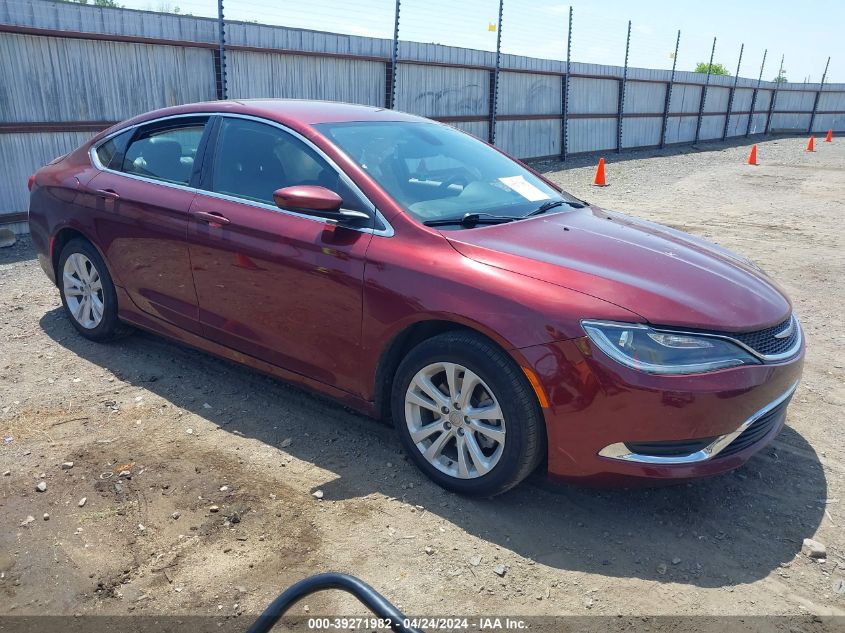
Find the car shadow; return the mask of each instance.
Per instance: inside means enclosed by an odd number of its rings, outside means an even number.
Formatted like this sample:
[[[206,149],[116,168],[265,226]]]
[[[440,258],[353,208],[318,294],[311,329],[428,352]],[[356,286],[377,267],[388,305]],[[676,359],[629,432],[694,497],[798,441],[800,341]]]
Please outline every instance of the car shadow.
[[[58,307],[40,319],[42,330],[57,343],[132,385],[149,391],[231,433],[255,439],[334,474],[319,486],[327,500],[355,499],[376,493],[418,506],[480,538],[548,567],[620,577],[632,577],[707,587],[726,587],[755,581],[786,565],[799,552],[804,538],[812,536],[822,520],[827,487],[824,472],[813,448],[789,426],[774,443],[734,473],[669,487],[607,491],[568,485],[549,486],[539,474],[510,492],[491,500],[470,499],[447,493],[429,481],[402,456],[399,443],[391,428],[322,398],[245,368],[141,331],[112,345],[95,344],[78,335]]]

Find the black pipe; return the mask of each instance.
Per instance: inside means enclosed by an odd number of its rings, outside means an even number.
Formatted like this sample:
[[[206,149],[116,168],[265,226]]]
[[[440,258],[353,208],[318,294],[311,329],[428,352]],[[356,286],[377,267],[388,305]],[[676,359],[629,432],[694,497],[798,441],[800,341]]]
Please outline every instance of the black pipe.
[[[290,587],[276,598],[249,628],[247,633],[268,633],[289,608],[297,601],[313,593],[329,589],[336,589],[348,592],[354,596],[381,620],[389,621],[391,629],[396,633],[421,633],[419,630],[405,626],[405,616],[390,602],[362,580],[344,573],[324,573],[303,579]]]

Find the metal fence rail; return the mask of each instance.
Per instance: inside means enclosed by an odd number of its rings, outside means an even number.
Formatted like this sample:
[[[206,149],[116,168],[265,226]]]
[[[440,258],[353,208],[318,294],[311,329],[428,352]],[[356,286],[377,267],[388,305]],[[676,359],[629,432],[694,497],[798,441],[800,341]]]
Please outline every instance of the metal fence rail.
[[[490,141],[522,159],[565,158],[576,154],[718,140],[772,131],[845,132],[845,84],[802,84],[762,82],[764,61],[757,78],[751,79],[736,76],[721,76],[680,71],[629,67],[630,21],[623,67],[571,62],[573,31],[570,7],[564,61],[503,54],[502,35],[507,33],[507,0],[499,0],[495,51],[402,41],[401,0],[395,0],[393,39],[365,37],[225,20],[222,0],[217,0],[217,19],[38,0],[0,0],[0,58],[20,60],[0,67],[0,81],[5,98],[0,100],[0,221],[21,220],[27,205],[26,179],[33,170],[116,121],[159,107],[219,98],[283,97],[337,100],[401,109],[448,123]],[[680,31],[675,41],[675,61],[680,43]]]

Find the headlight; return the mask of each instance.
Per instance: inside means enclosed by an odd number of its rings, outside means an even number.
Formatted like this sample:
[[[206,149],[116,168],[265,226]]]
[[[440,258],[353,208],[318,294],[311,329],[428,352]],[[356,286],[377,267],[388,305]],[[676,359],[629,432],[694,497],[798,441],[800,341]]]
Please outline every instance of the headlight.
[[[760,364],[758,359],[737,345],[727,340],[712,336],[673,332],[666,330],[657,330],[645,325],[584,320],[581,324],[588,336],[604,353],[625,366],[648,373],[661,374],[686,374],[699,373],[746,364]]]

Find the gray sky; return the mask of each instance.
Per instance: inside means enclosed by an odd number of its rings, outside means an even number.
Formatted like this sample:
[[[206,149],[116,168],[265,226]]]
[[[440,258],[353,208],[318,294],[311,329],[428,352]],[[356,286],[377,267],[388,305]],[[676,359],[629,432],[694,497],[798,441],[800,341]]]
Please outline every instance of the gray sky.
[[[630,66],[671,69],[676,32],[682,30],[678,70],[692,70],[697,62],[708,61],[713,37],[718,37],[714,61],[724,64],[734,75],[741,42],[746,45],[740,75],[757,78],[764,49],[769,49],[763,79],[775,78],[781,55],[785,55],[784,69],[788,80],[819,82],[828,56],[832,56],[827,82],[845,82],[845,45],[842,41],[842,28],[845,23],[845,3],[841,0],[816,0],[812,2],[712,0],[704,2],[653,0],[572,0],[566,3],[552,0],[504,0],[503,52],[556,59],[565,59],[568,6],[574,6],[572,61],[623,65],[627,19],[632,21]],[[232,19],[387,38],[392,37],[394,0],[310,0],[306,3],[280,0],[225,0],[226,16]],[[495,50],[498,0],[402,0],[400,39]],[[181,13],[216,17],[217,0],[118,0],[128,8],[155,9],[179,7]]]

